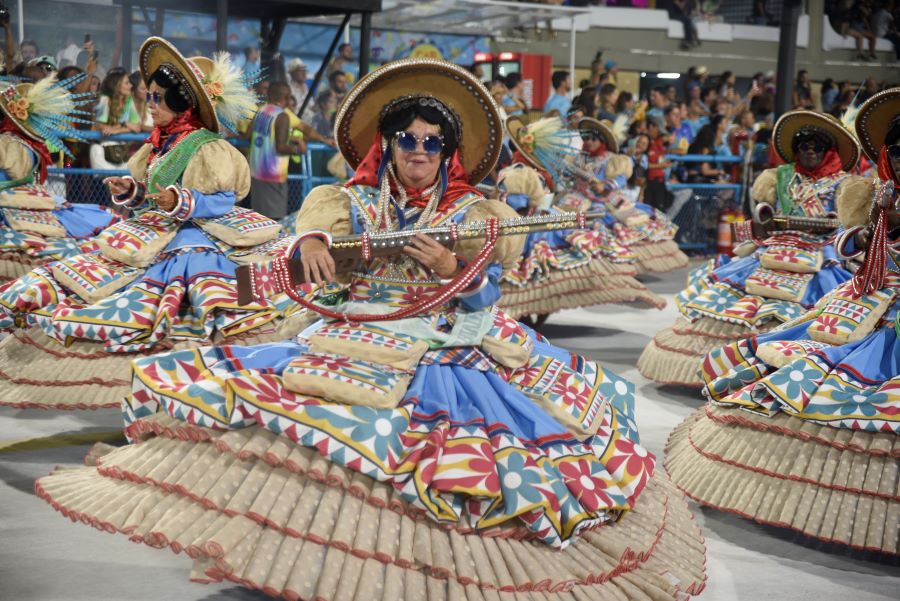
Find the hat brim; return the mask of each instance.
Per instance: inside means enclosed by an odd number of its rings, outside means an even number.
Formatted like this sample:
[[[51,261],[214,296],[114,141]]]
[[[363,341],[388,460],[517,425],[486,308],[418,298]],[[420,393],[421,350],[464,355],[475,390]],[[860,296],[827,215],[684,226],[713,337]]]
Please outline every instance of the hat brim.
[[[594,131],[600,134],[603,138],[606,144],[607,148],[610,152],[617,153],[619,149],[618,143],[611,129],[601,121],[594,118],[584,117],[577,121],[577,129],[584,131]]]
[[[855,122],[856,135],[863,150],[870,160],[877,162],[881,148],[884,144],[884,138],[893,119],[900,115],[900,88],[892,88],[875,94],[860,107]]]
[[[787,163],[795,162],[795,158],[792,146],[793,137],[802,127],[815,127],[826,131],[833,136],[837,144],[837,150],[840,156],[843,170],[848,171],[857,164],[860,154],[860,147],[853,135],[848,131],[835,119],[829,116],[811,111],[803,110],[787,112],[779,118],[774,127],[773,132],[774,147],[779,156]]]
[[[220,123],[211,99],[208,95],[202,82],[202,76],[190,65],[185,57],[169,42],[159,37],[150,37],[142,44],[139,54],[139,65],[142,77],[145,83],[149,83],[149,79],[161,65],[168,65],[182,74],[197,100],[199,117],[201,121],[207,129],[215,133],[219,133],[221,129]]]
[[[33,140],[40,142],[44,142],[43,138],[25,122],[18,119],[8,110],[6,101],[0,101],[0,110],[6,118],[13,122],[22,133]]]
[[[518,139],[519,131],[525,128],[530,124],[542,118],[544,113],[537,111],[530,111],[523,115],[508,116],[504,123],[504,127],[512,145],[532,166],[543,171],[544,168],[533,153],[524,146],[519,144]]]
[[[375,139],[382,111],[391,101],[404,96],[428,95],[437,99],[453,111],[460,121],[458,155],[471,183],[477,184],[492,171],[500,155],[502,140],[502,124],[496,104],[483,84],[466,70],[452,63],[434,59],[405,59],[386,64],[360,79],[348,94],[338,111],[335,121],[335,137],[340,151],[351,168],[356,169],[366,155]]]

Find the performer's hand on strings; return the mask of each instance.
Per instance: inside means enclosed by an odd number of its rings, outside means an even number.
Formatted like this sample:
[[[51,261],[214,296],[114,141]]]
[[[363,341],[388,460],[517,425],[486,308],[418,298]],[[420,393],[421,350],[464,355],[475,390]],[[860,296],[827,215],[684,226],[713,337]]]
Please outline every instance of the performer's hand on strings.
[[[133,184],[131,180],[123,177],[115,176],[104,178],[103,183],[109,187],[111,193],[116,196],[121,196],[129,193]]]
[[[457,262],[453,253],[448,249],[428,236],[418,233],[411,239],[410,244],[404,247],[404,252],[432,271],[440,277],[445,279],[454,276],[457,270]]]
[[[317,238],[309,238],[302,243],[300,248],[301,254],[301,260],[304,272],[304,280],[308,283],[314,283],[321,286],[325,283],[330,283],[335,281],[336,273],[335,264],[330,252],[326,244]]]
[[[162,188],[159,184],[156,184],[156,193],[148,194],[146,198],[154,201],[159,208],[164,211],[169,212],[173,210],[177,203],[177,196],[174,191],[166,188]]]

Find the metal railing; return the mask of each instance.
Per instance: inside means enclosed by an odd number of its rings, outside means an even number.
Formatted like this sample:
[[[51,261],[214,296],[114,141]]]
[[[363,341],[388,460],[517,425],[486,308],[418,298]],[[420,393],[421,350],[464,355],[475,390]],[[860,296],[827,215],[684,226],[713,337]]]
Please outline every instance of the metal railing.
[[[729,206],[739,206],[744,190],[744,183],[666,183],[667,189],[671,191],[689,190],[693,192],[688,198],[670,208],[669,215],[672,221],[680,228],[674,240],[682,250],[700,252],[706,254],[715,252],[717,241],[717,224],[721,211]],[[732,155],[691,155],[669,154],[664,157],[670,162],[693,163],[707,162],[740,164],[745,162],[745,157]],[[733,191],[733,197],[731,201],[726,200],[718,193],[722,191]]]
[[[128,170],[82,168],[76,167],[48,168],[48,187],[55,193],[64,197],[70,202],[110,205],[109,191],[102,182],[105,177],[128,174]],[[300,172],[288,174],[289,198],[288,211],[292,212],[298,209],[313,187],[336,182],[334,177],[314,170],[319,155],[337,152],[332,147],[319,143],[308,143],[306,152],[300,156]],[[84,138],[90,141],[143,142],[147,137],[147,133],[131,133],[106,136],[96,131],[83,131]],[[248,142],[240,138],[226,138],[230,143],[240,148],[248,146]]]

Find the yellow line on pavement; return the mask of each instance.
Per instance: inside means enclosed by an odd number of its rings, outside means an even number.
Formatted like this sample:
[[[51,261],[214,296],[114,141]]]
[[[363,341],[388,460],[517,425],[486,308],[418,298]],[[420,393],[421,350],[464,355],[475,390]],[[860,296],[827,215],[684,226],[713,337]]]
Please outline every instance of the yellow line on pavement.
[[[40,450],[90,444],[95,442],[118,443],[126,442],[122,430],[110,431],[88,432],[82,433],[60,434],[44,437],[11,441],[0,441],[0,453],[5,453]]]

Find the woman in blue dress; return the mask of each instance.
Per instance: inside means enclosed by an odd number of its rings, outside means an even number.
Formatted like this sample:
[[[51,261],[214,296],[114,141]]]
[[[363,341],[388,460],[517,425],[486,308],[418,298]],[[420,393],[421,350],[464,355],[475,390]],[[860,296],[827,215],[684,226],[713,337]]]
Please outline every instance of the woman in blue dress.
[[[336,120],[337,142],[356,175],[346,186],[319,186],[306,198],[298,220],[302,233],[297,241],[307,282],[334,281],[336,268],[329,247],[353,232],[377,245],[388,232],[407,232],[410,241],[401,254],[374,257],[347,277],[343,293],[314,307],[326,317],[293,339],[278,344],[215,347],[161,354],[135,361],[134,393],[126,405],[127,434],[137,443],[102,456],[98,466],[50,475],[37,482],[38,493],[62,513],[153,546],[187,552],[194,560],[194,580],[229,580],[288,599],[484,598],[501,591],[547,591],[563,599],[679,598],[703,589],[703,543],[682,499],[653,470],[653,457],[641,447],[632,417],[633,386],[593,362],[553,346],[496,309],[499,276],[520,256],[520,237],[495,237],[494,219],[516,217],[506,205],[484,199],[471,185],[494,167],[502,137],[498,109],[485,89],[469,72],[443,60],[415,59],[389,63],[360,80],[345,100]],[[417,231],[426,226],[485,224],[484,240],[458,240],[452,251]]]
[[[704,392],[711,402],[678,427],[668,443],[667,468],[677,485],[699,502],[761,522],[789,528],[818,539],[896,556],[900,553],[900,499],[896,489],[900,478],[900,322],[900,194],[900,87],[878,93],[861,106],[854,126],[863,149],[878,168],[878,180],[855,177],[840,188],[838,202],[844,228],[834,246],[844,259],[864,259],[853,277],[820,300],[815,308],[782,328],[722,347],[710,353],[703,363]]]
[[[249,190],[249,167],[243,156],[220,134],[255,105],[240,71],[231,64],[227,54],[186,59],[171,44],[159,38],[149,38],[140,49],[141,72],[148,86],[148,103],[155,127],[147,141],[128,162],[131,176],[107,178],[113,203],[133,211],[136,216],[106,228],[97,238],[98,251],[78,255],[37,268],[15,280],[0,293],[0,329],[20,329],[0,343],[0,365],[4,390],[0,402],[24,407],[91,408],[118,405],[127,392],[132,355],[175,343],[193,346],[223,336],[256,336],[281,314],[272,301],[243,307],[236,300],[235,260],[278,235],[278,223],[235,205]]]
[[[726,343],[768,330],[800,315],[813,306],[823,295],[851,277],[832,247],[834,232],[819,234],[768,229],[755,220],[744,222],[737,231],[745,242],[737,249],[738,258],[719,257],[693,270],[688,278],[688,285],[675,299],[680,315],[675,324],[658,332],[640,355],[638,367],[642,375],[658,383],[699,388],[702,384],[699,373],[703,359],[710,351]],[[797,217],[822,218],[832,217],[838,209],[836,199],[840,189],[850,181],[848,173],[859,159],[859,146],[853,136],[831,117],[809,111],[795,111],[784,114],[774,126],[774,147],[786,164],[762,172],[753,184],[750,195],[754,203],[768,203],[774,214]]]
[[[66,87],[73,84],[72,80],[60,82],[53,75],[36,83],[4,84],[0,96],[0,280],[14,279],[40,264],[73,256],[96,247],[90,240],[118,218],[107,209],[92,204],[70,204],[45,187],[48,167],[53,164],[48,145],[58,150],[66,148],[62,138],[77,138],[81,135],[71,127],[71,121],[86,113],[76,107],[84,101],[81,94],[72,95]]]

